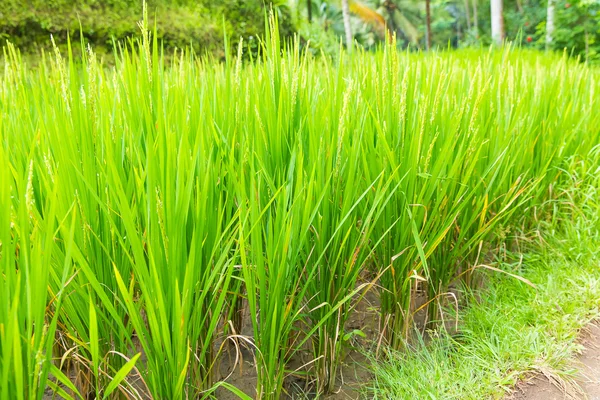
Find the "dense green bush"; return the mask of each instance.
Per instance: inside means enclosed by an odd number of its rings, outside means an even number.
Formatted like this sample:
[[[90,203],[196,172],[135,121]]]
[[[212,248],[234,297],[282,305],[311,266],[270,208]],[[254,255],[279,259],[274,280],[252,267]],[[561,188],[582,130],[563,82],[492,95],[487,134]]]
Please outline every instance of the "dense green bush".
[[[584,58],[590,61],[600,62],[600,2],[596,1],[582,0],[556,0],[557,17],[554,44],[554,49],[561,49],[565,48],[575,54],[580,55]]]
[[[143,8],[141,0],[0,0],[0,41],[9,40],[22,49],[28,50],[49,47],[51,34],[59,45],[66,42],[67,34],[71,35],[71,40],[79,40],[81,33],[86,40],[94,44],[95,51],[102,52],[111,49],[113,39],[120,40],[140,32],[137,23],[142,19]],[[273,6],[279,15],[280,26],[284,35],[291,33],[291,26],[285,8],[281,7],[278,1],[248,0],[225,0],[216,2],[205,0],[149,0],[147,4],[150,18],[155,18],[159,36],[167,48],[183,47],[192,44],[197,52],[207,52],[218,57],[223,57],[223,38],[225,33],[235,40],[240,37],[244,37],[246,50],[255,51],[258,47],[257,36],[264,32],[264,17],[267,9]]]

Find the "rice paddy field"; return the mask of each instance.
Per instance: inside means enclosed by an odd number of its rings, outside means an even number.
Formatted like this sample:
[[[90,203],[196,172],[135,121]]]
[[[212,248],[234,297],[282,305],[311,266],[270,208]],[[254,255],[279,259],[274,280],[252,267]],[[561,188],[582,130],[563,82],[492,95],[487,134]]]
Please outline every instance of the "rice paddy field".
[[[89,48],[82,61],[65,54],[47,54],[35,68],[26,66],[14,48],[7,46],[0,83],[0,399],[74,398],[79,399],[187,399],[219,397],[223,393],[241,398],[274,399],[291,397],[290,378],[300,382],[318,396],[336,391],[347,342],[363,332],[347,329],[347,322],[366,293],[378,298],[379,327],[372,341],[400,351],[413,328],[416,309],[425,310],[428,327],[441,320],[453,286],[474,284],[470,273],[487,264],[516,230],[525,231],[546,214],[570,160],[586,157],[600,142],[600,70],[561,57],[508,48],[419,54],[398,52],[392,44],[376,52],[342,52],[338,60],[307,55],[293,42],[281,51],[276,29],[264,40],[261,58],[242,63],[242,53],[221,63],[182,52],[166,59],[155,39],[146,30],[138,40],[120,48],[113,66],[104,65]],[[255,379],[251,391],[239,389],[221,368],[228,357],[238,361],[243,349],[251,355]]]

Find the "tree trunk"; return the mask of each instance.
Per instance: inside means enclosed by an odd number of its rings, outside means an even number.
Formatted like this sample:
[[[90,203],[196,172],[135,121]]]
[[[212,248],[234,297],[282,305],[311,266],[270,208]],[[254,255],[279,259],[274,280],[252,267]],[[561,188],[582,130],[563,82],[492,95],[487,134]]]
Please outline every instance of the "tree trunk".
[[[546,32],[546,50],[550,50],[552,45],[553,37],[555,26],[555,0],[548,0],[547,9]]]
[[[469,4],[469,0],[465,0],[464,4],[467,27],[468,30],[471,31],[471,22]]]
[[[431,15],[430,6],[431,0],[425,0],[426,10],[426,45],[427,50],[430,50],[432,45],[432,41],[431,22]]]
[[[524,14],[524,11],[523,6],[521,2],[521,0],[516,0],[517,11],[521,14]]]
[[[491,23],[492,39],[495,44],[500,45],[503,43],[504,37],[504,28],[503,11],[503,7],[502,0],[491,0]]]
[[[350,17],[349,0],[342,0],[342,11],[344,27],[346,39],[346,45],[349,52],[352,52],[353,42],[353,38]]]
[[[479,0],[474,0],[472,1],[473,7],[473,24],[475,36],[478,40],[479,37],[478,24],[478,14],[477,1]]]
[[[585,60],[587,64],[589,61],[589,34],[586,28],[585,35]]]
[[[307,10],[308,22],[311,23],[312,21],[312,0],[307,0],[306,7],[307,5]]]

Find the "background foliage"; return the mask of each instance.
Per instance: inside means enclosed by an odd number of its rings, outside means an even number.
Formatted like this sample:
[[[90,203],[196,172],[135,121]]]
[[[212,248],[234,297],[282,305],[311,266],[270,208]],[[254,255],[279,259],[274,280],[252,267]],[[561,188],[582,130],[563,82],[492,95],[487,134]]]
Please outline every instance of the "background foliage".
[[[235,40],[243,36],[245,54],[255,54],[258,49],[258,36],[264,34],[264,19],[266,8],[274,7],[279,16],[279,23],[282,36],[290,36],[295,32],[299,33],[305,45],[309,40],[314,51],[337,55],[344,28],[342,20],[340,0],[197,0],[148,0],[148,8],[155,16],[160,37],[167,48],[183,47],[192,44],[197,52],[207,52],[220,58],[224,57],[223,38],[225,33]],[[8,39],[22,49],[32,50],[49,46],[49,34],[53,35],[58,43],[65,43],[68,31],[74,40],[79,38],[80,29],[87,40],[93,43],[97,52],[102,53],[112,48],[112,40],[129,37],[139,31],[137,24],[142,16],[142,0],[0,0],[0,39]],[[387,37],[395,33],[399,47],[425,48],[425,0],[351,0],[353,34],[356,41],[367,48],[377,47]],[[490,30],[489,0],[431,0],[433,47],[447,47],[486,46],[491,43]],[[556,0],[556,27],[552,49],[569,53],[590,61],[597,61],[600,57],[600,0]],[[504,0],[506,38],[523,46],[544,50],[547,0]],[[307,22],[310,4],[311,23]]]
[[[78,40],[81,32],[87,40],[93,44],[96,52],[101,53],[111,49],[113,39],[122,39],[139,34],[138,22],[142,19],[142,0],[0,0],[0,38],[9,40],[20,48],[35,50],[40,47],[48,48],[50,44],[49,37],[51,33],[59,44],[64,44],[69,33],[72,39]],[[278,7],[278,1],[249,0],[222,0],[218,1],[202,0],[147,0],[148,10],[155,18],[158,33],[166,48],[184,47],[192,44],[197,52],[207,52],[218,57],[223,57],[223,38],[225,33],[231,37],[245,37],[245,48],[258,49],[257,35],[264,34],[264,17],[266,9],[274,5],[279,14],[280,28],[285,35],[289,35],[292,30],[285,8]]]

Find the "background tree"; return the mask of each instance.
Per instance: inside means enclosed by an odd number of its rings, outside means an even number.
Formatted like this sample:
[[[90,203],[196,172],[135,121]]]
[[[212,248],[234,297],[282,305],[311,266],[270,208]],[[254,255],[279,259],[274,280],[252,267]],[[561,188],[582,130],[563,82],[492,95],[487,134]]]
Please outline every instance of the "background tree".
[[[499,45],[503,43],[504,37],[504,26],[503,9],[503,5],[502,0],[490,0],[491,10],[491,34],[493,42]]]
[[[472,2],[473,4],[473,26],[475,37],[478,38],[479,36],[479,32],[478,15],[477,0],[473,0]]]
[[[547,10],[546,25],[546,49],[551,49],[553,33],[554,33],[554,22],[555,16],[554,18],[555,13],[554,0],[548,0]]]
[[[340,38],[368,49],[377,48],[387,37],[395,36],[398,47],[412,49],[483,46],[506,39],[518,45],[543,50],[566,52],[587,62],[600,63],[600,0],[343,0],[347,7],[342,7],[342,0],[147,0],[149,12],[156,20],[159,37],[167,51],[192,44],[196,52],[210,54],[221,60],[224,56],[223,36],[227,35],[233,43],[243,36],[244,55],[249,56],[258,52],[260,45],[259,37],[264,34],[264,15],[272,7],[279,18],[280,37],[290,37],[297,32],[304,46],[310,41],[309,49],[316,54],[328,54],[335,57],[339,49]],[[41,47],[48,47],[51,33],[61,48],[66,46],[66,39],[69,34],[72,42],[79,42],[81,31],[85,42],[91,43],[98,54],[110,56],[113,38],[120,41],[139,33],[137,23],[141,18],[141,1],[125,0],[100,1],[96,0],[0,0],[0,45],[8,39],[25,53],[38,53]]]
[[[432,40],[431,19],[431,0],[425,0],[426,14],[426,46],[427,50],[431,50]]]
[[[349,51],[351,51],[353,43],[353,39],[352,30],[350,19],[350,12],[348,0],[342,0],[342,11],[344,27],[346,40],[346,44]]]

